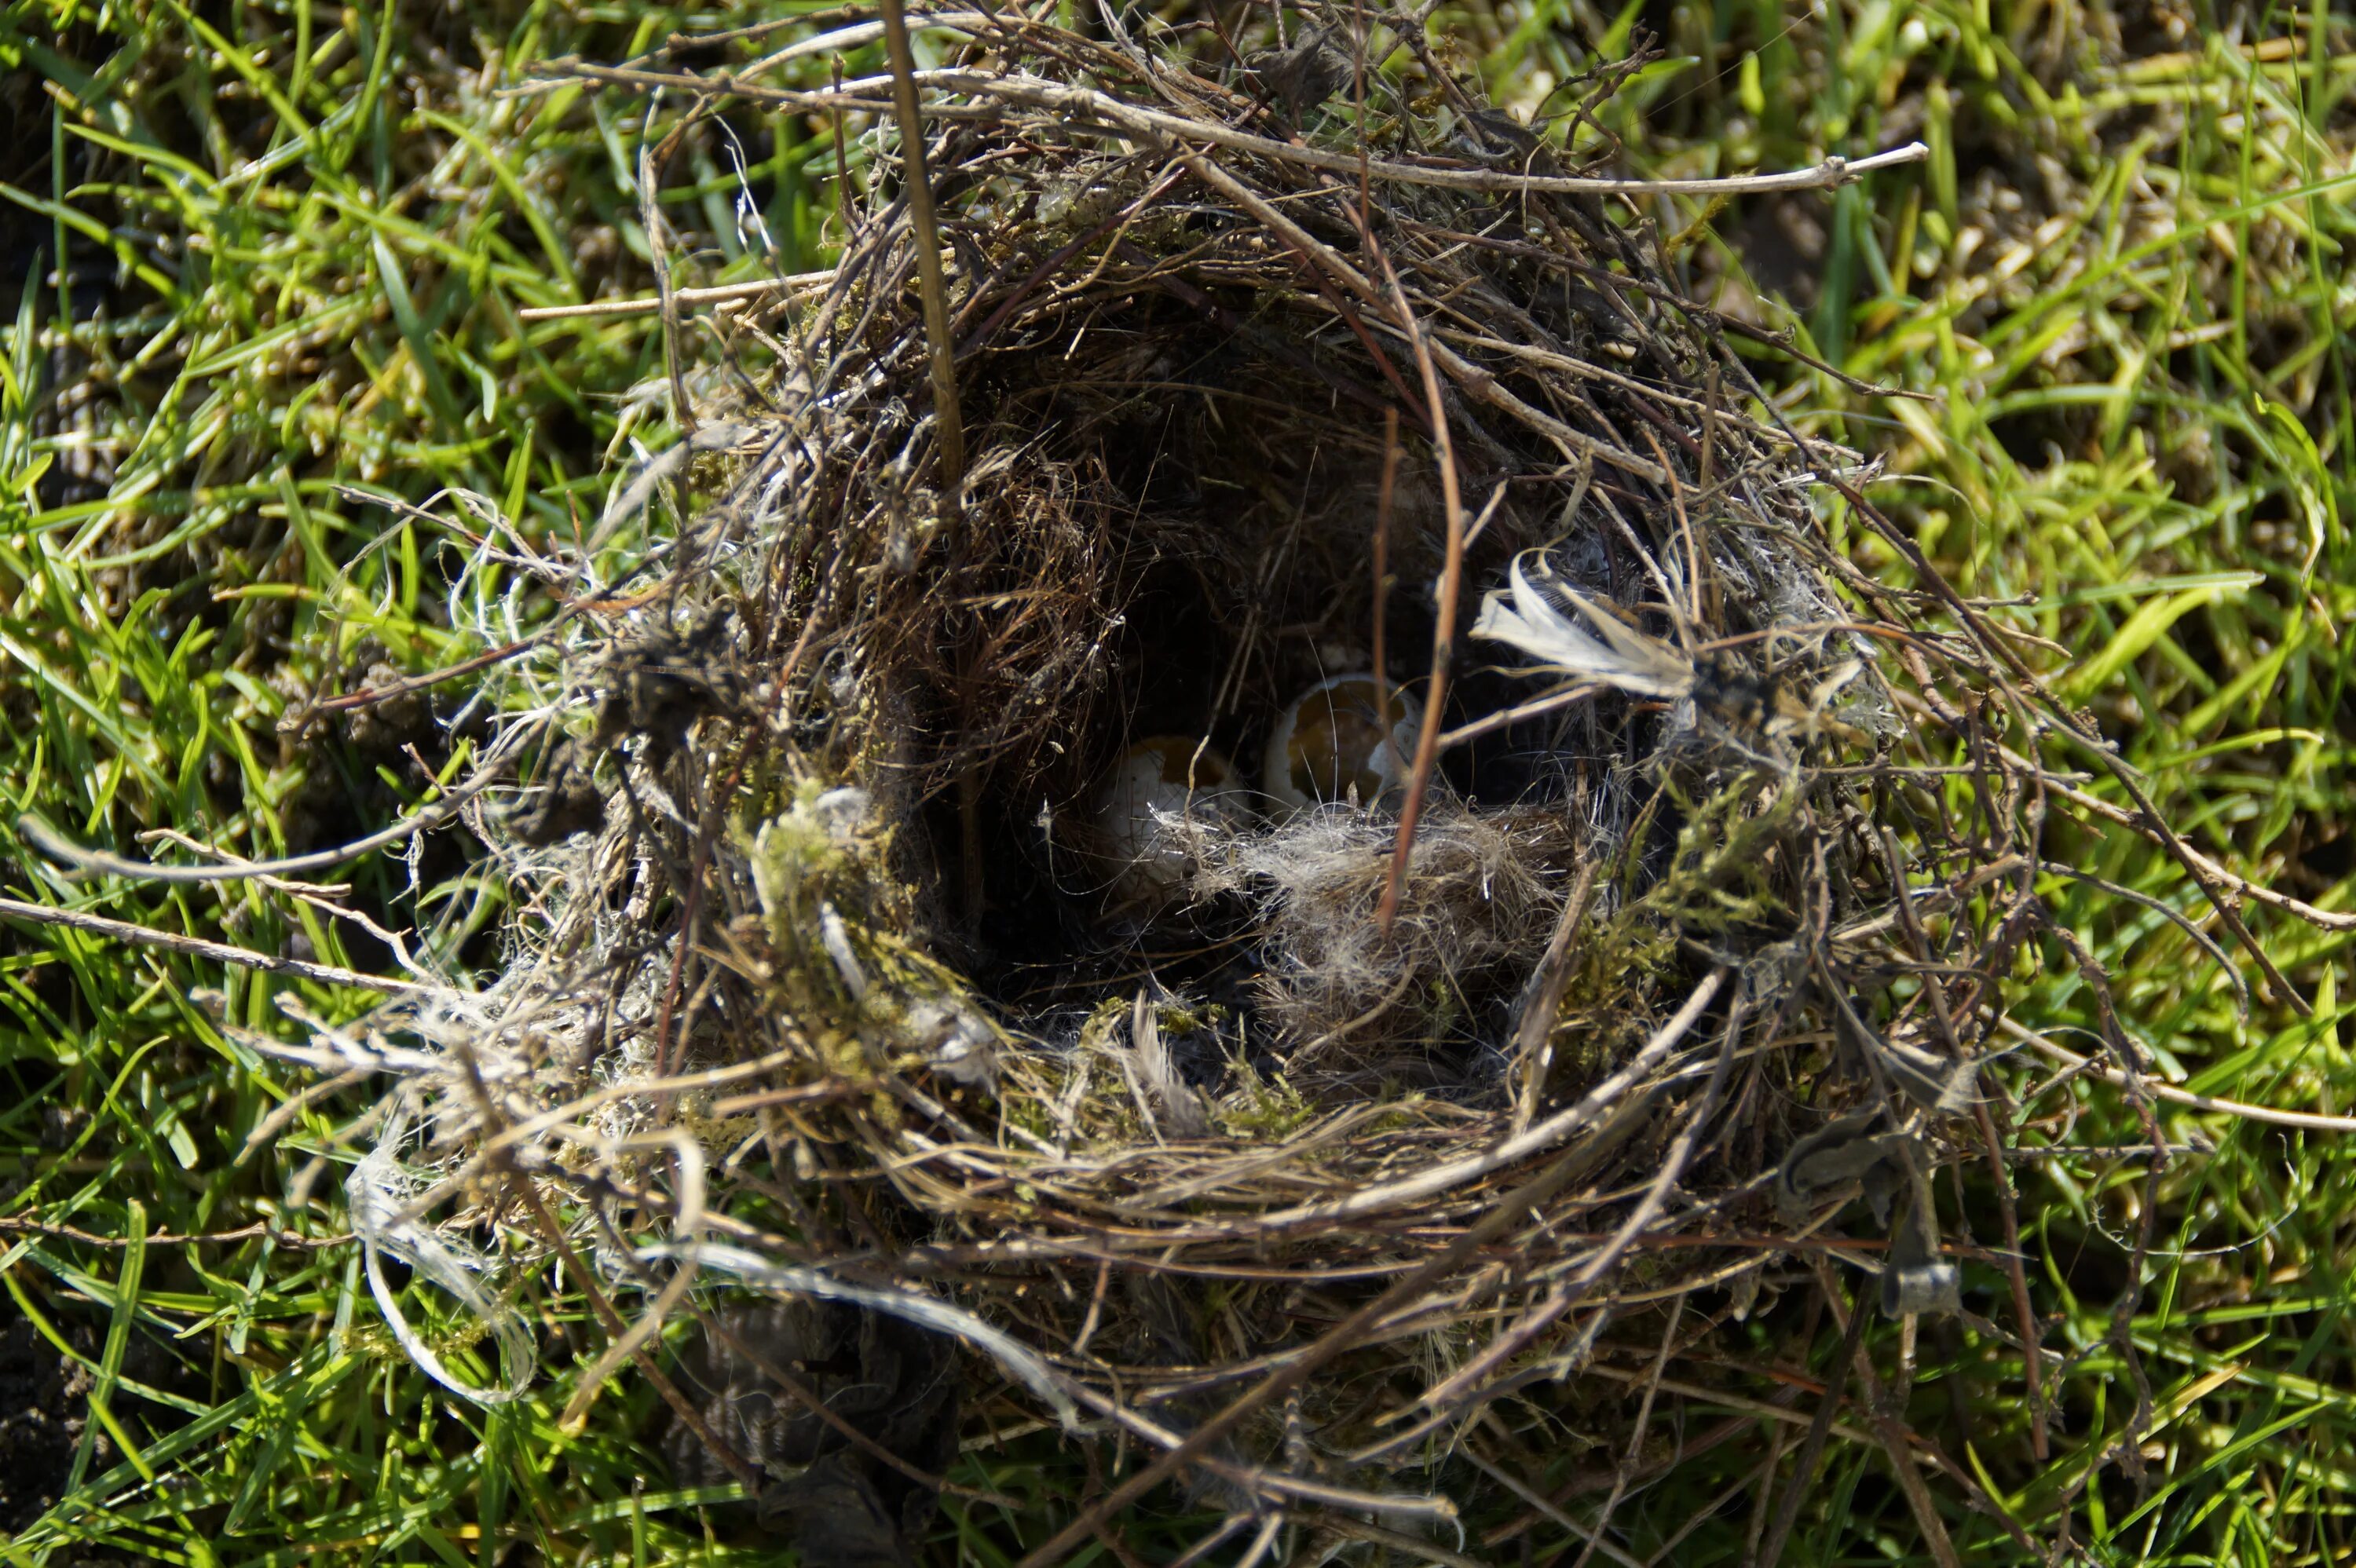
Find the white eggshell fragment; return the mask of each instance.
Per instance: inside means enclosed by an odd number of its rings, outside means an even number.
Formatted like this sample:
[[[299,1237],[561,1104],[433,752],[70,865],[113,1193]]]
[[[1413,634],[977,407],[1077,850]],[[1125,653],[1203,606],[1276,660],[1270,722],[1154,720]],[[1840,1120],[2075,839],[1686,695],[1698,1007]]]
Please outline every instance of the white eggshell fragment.
[[[1270,733],[1263,772],[1263,788],[1281,805],[1298,811],[1323,802],[1352,802],[1366,807],[1380,804],[1403,790],[1415,746],[1416,730],[1408,696],[1395,686],[1383,694],[1387,713],[1378,718],[1376,682],[1370,673],[1330,677],[1307,690],[1283,709]]]
[[[1124,751],[1093,800],[1091,820],[1098,848],[1111,879],[1110,891],[1118,903],[1134,905],[1164,903],[1181,892],[1195,866],[1195,845],[1202,832],[1235,826],[1248,815],[1245,797],[1229,762],[1197,738],[1162,734],[1139,741]]]

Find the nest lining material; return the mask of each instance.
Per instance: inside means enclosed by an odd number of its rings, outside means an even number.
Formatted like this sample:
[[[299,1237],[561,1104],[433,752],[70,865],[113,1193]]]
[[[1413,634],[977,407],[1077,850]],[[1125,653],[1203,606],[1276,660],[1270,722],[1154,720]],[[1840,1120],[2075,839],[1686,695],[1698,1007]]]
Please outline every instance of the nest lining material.
[[[484,822],[522,896],[498,983],[387,1009],[336,1050],[393,1051],[444,1186],[514,1216],[519,1247],[573,1257],[596,1292],[649,1299],[588,1388],[723,1278],[801,1292],[819,1280],[960,1338],[1016,1376],[1011,1393],[1116,1424],[1179,1457],[1299,1509],[1305,1486],[1407,1517],[1448,1508],[1386,1483],[1486,1403],[1590,1406],[1594,1431],[1624,1423],[1615,1371],[1660,1347],[1659,1305],[1691,1301],[1690,1350],[1792,1278],[1792,1249],[1864,1190],[1890,1240],[1867,1253],[1893,1312],[1968,1306],[1940,1241],[1931,1168],[1994,1153],[1978,1075],[2006,976],[2036,925],[2029,764],[1994,738],[2032,710],[1990,639],[1936,581],[1873,582],[1826,539],[1818,503],[1851,457],[1781,428],[1716,319],[1683,298],[1652,229],[1424,59],[1426,99],[1378,87],[1365,120],[1250,76],[1159,43],[963,13],[931,19],[974,40],[957,67],[926,73],[968,463],[954,506],[945,494],[906,205],[872,202],[821,293],[726,330],[762,336],[783,368],[620,494],[610,532],[703,451],[731,453],[648,562],[667,592],[596,640],[583,623],[537,667],[548,762],[515,811]],[[1421,720],[1445,581],[1461,581],[1440,752],[1387,933],[1376,919],[1402,827],[1394,793],[1280,809],[1250,789],[1289,701],[1343,673],[1378,674]],[[1139,743],[1175,736],[1218,758],[1251,801],[1197,811],[1191,790],[1110,829],[1089,812]],[[721,85],[796,112],[881,113],[888,83],[803,93]],[[615,88],[680,85],[671,76],[580,68]],[[1141,853],[1162,868],[1141,897],[1119,863]],[[372,1244],[414,1253],[414,1225],[380,1227]],[[1340,14],[1298,48],[1348,48]]]

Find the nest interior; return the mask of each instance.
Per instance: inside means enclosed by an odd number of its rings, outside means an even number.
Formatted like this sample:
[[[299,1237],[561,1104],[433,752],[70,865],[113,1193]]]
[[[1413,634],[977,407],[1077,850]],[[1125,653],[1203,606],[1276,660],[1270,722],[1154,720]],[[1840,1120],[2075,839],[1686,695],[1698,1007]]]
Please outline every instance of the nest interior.
[[[1337,678],[1373,673],[1379,645],[1388,702],[1414,708],[1427,689],[1444,523],[1426,448],[1398,458],[1380,612],[1373,571],[1387,448],[1376,392],[1353,381],[1333,315],[1283,297],[1284,261],[1245,249],[1233,268],[1191,259],[1172,283],[1015,320],[976,368],[969,408],[985,480],[954,537],[943,536],[852,634],[881,718],[850,717],[890,791],[914,796],[901,870],[921,895],[921,928],[1018,1029],[1069,1040],[1098,998],[1146,983],[1219,1006],[1236,1021],[1230,1045],[1264,1067],[1365,1013],[1391,980],[1270,948],[1271,923],[1313,939],[1318,923],[1372,917],[1362,883],[1384,864],[1397,797],[1289,804],[1267,787],[1279,726]],[[1587,724],[1508,729],[1441,756],[1428,844],[1454,843],[1459,871],[1483,859],[1523,887],[1509,920],[1545,937],[1545,904],[1567,891],[1574,846],[1539,805],[1559,805],[1579,760],[1601,763],[1612,741]],[[1423,933],[1418,1003],[1370,1032],[1402,1044],[1429,1030],[1435,987],[1463,1019],[1457,1043],[1474,1040],[1528,971],[1498,963],[1499,931],[1465,929],[1462,953],[1440,953],[1428,873],[1408,923]],[[1569,485],[1541,476],[1474,541],[1465,569],[1494,575],[1515,550],[1540,542]],[[1181,741],[1197,787],[1144,800],[1111,798],[1110,782],[1143,742]],[[1444,697],[1443,723],[1501,705],[1506,683],[1476,673]],[[1174,863],[1142,888],[1126,862],[1158,854]],[[1117,203],[1123,172],[1109,158],[1097,187]],[[1279,895],[1327,907],[1269,907]]]
[[[994,137],[953,130],[935,155],[954,213],[946,230],[979,292],[964,302],[960,404],[973,456],[955,513],[921,484],[922,404],[909,397],[858,400],[858,459],[819,464],[791,437],[755,464],[763,481],[823,496],[842,579],[816,574],[766,617],[830,673],[787,697],[826,777],[854,779],[879,797],[910,905],[894,922],[951,964],[1019,1030],[1068,1044],[1104,995],[1145,985],[1207,1003],[1232,1022],[1224,1055],[1330,1093],[1415,1084],[1462,1100],[1495,1099],[1521,998],[1580,867],[1622,845],[1641,808],[1643,763],[1701,729],[1690,709],[1612,698],[1506,722],[1538,688],[1465,640],[1480,590],[1534,548],[1601,594],[1708,641],[1800,625],[1794,637],[1718,658],[1719,685],[1807,682],[1837,623],[1809,554],[1804,461],[1712,389],[1717,345],[1674,308],[1661,265],[1591,197],[1535,202],[1527,192],[1387,191],[1373,241],[1419,296],[1449,302],[1421,348],[1477,381],[1443,398],[1456,496],[1442,485],[1414,342],[1309,259],[1362,248],[1331,178],[1289,235],[1200,199],[1150,155],[1082,144],[1011,164]],[[1442,576],[1458,601],[1437,725],[1470,737],[1438,751],[1399,918],[1378,943],[1352,940],[1374,930],[1402,791],[1398,781],[1307,806],[1274,793],[1271,749],[1326,682],[1369,674],[1419,722],[1429,700]],[[1176,740],[1231,790],[1190,776],[1173,800],[1107,802],[1108,779],[1153,740]],[[1476,110],[1449,163],[1511,170],[1530,152]],[[1675,838],[1676,812],[1652,814],[1634,850],[1651,871]],[[1708,605],[1676,596],[1677,552],[1707,557]],[[1124,863],[1157,854],[1176,864],[1141,893]],[[1400,151],[1417,129],[1410,113],[1388,128]],[[1413,742],[1402,731],[1392,773],[1408,773]],[[1448,507],[1467,539],[1450,561]],[[914,368],[905,335],[882,350]]]
[[[1719,319],[1688,300],[1644,199],[1473,97],[1411,27],[1310,11],[1282,37],[1158,21],[1151,36],[957,13],[962,53],[923,76],[963,465],[951,474],[887,77],[807,93],[681,71],[574,69],[607,92],[682,90],[862,122],[885,178],[818,290],[715,328],[776,357],[776,375],[701,411],[702,432],[621,491],[626,512],[702,452],[692,503],[640,562],[662,590],[523,664],[549,742],[518,808],[485,822],[522,898],[497,985],[388,1009],[375,1026],[448,1195],[525,1184],[520,1251],[579,1253],[649,1302],[631,1345],[735,1285],[829,1296],[951,1334],[981,1363],[966,1411],[1017,1405],[1139,1444],[1143,1460],[1097,1514],[1181,1467],[1303,1516],[1442,1520],[1452,1440],[1485,1410],[1526,1448],[1577,1440],[1637,1455],[1674,1360],[1687,1393],[1772,1394],[1724,1349],[1796,1301],[1992,1321],[2025,1300],[2018,1259],[1962,1264],[1934,1172],[1997,1157],[2010,1126],[1987,1064],[2008,973],[2037,958],[2038,736],[2066,727],[2005,642],[1864,500],[1855,458],[1785,426]],[[1345,677],[1374,693],[1329,782],[1290,799],[1269,754],[1344,722]],[[1907,571],[1880,582],[1853,567],[1828,522],[1882,532]],[[1846,1288],[1815,1235],[1855,1228]]]

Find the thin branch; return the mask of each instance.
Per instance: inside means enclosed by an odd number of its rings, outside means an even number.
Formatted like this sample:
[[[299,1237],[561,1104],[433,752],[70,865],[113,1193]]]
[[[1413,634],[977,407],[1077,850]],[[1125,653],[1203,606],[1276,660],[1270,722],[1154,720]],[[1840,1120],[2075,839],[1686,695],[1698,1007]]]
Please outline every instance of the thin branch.
[[[187,1233],[151,1232],[142,1237],[104,1236],[70,1226],[48,1223],[19,1216],[0,1216],[0,1233],[27,1234],[70,1241],[79,1244],[109,1249],[140,1246],[229,1244],[268,1238],[281,1247],[315,1250],[345,1244],[355,1239],[349,1231],[327,1236],[306,1236],[280,1225],[260,1221],[228,1231]]]
[[[163,932],[105,917],[0,897],[0,917],[67,927],[134,944],[160,948],[185,955],[270,973],[292,975],[323,983],[374,990],[389,994],[428,995],[441,989],[430,985],[256,952],[220,943]],[[235,877],[259,874],[259,867],[220,868]]]
[[[762,297],[772,294],[816,292],[831,284],[836,274],[830,270],[699,288],[675,290],[669,297],[673,304],[684,308]],[[660,315],[664,300],[655,297],[600,301],[573,305],[520,308],[516,314],[520,322],[530,323],[573,319],[625,317]]]
[[[924,133],[914,65],[902,0],[880,0],[902,144],[905,188],[910,209],[929,349],[940,458],[936,482],[952,524],[960,511],[965,462],[964,441],[946,285],[930,183],[926,165]]]
[[[1525,1503],[1584,1543],[1589,1551],[1597,1551],[1626,1568],[1645,1568],[1644,1562],[1581,1523],[1533,1488],[1480,1454],[1478,1450],[1468,1445],[1458,1451]]]
[[[85,848],[71,840],[37,815],[25,812],[16,819],[18,835],[70,880],[104,874],[144,882],[175,884],[206,883],[257,877],[287,877],[336,866],[444,824],[503,773],[497,759],[487,759],[475,776],[405,819],[378,832],[329,849],[269,861],[250,861],[226,858],[221,865],[196,867],[160,866]],[[521,739],[523,729],[509,732],[512,739]]]
[[[1923,161],[1930,149],[1919,142],[1856,160],[1834,155],[1810,167],[1778,174],[1661,180],[1527,175],[1450,165],[1371,160],[1254,135],[1226,126],[1131,104],[1100,92],[1036,78],[964,68],[946,68],[915,73],[915,85],[944,94],[969,94],[1049,110],[1076,122],[1103,123],[1148,137],[1205,143],[1273,160],[1356,176],[1363,169],[1371,179],[1470,192],[1612,196],[1738,196],[1839,187],[1878,170]],[[841,108],[873,112],[891,77],[851,79],[833,92],[798,91],[760,87],[730,73],[652,72],[563,60],[548,67],[562,76],[645,90],[665,88],[731,95],[796,109]],[[938,116],[980,118],[996,111],[934,103],[925,112]]]
[[[1552,1066],[1549,1040],[1570,976],[1570,945],[1585,915],[1602,860],[1595,859],[1585,861],[1535,973],[1515,1030],[1513,1058],[1524,1074],[1512,1124],[1516,1133],[1526,1128],[1534,1118]]]
[[[1398,417],[1396,409],[1385,409],[1384,452],[1371,550],[1371,667],[1377,725],[1382,732],[1381,746],[1391,768],[1400,761],[1393,754],[1387,641],[1387,601],[1389,589],[1388,551],[1398,470],[1402,453],[1398,438]]]
[[[1416,358],[1428,407],[1444,505],[1445,549],[1431,643],[1431,665],[1417,750],[1397,829],[1395,848],[1376,914],[1377,929],[1387,938],[1395,923],[1418,823],[1437,762],[1448,683],[1452,667],[1458,603],[1461,597],[1466,531],[1457,464],[1441,389],[1430,347],[1387,254],[1368,229],[1361,236],[1379,264],[1391,293],[1400,329],[1408,336]],[[1388,713],[1382,713],[1377,723],[1387,724]]]
[[[1785,1544],[1794,1527],[1840,1405],[1851,1362],[1861,1346],[1866,1312],[1852,1309],[1816,1412],[1811,1422],[1790,1479],[1755,1561],[1759,1568],[1777,1568]]]
[[[2356,1132],[2356,1117],[2287,1110],[2196,1093],[2139,1073],[2132,1079],[2122,1070],[2097,1064],[2005,1017],[1996,1021],[1999,1029],[2075,1072],[2087,1073],[2131,1093],[2138,1092],[2193,1109],[2236,1116],[2249,1121],[2299,1129],[2340,1133]]]

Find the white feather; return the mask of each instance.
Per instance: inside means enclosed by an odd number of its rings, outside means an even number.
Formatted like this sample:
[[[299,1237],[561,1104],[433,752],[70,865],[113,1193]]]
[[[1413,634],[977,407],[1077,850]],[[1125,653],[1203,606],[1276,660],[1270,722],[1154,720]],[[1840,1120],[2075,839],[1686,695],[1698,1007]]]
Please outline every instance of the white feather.
[[[1692,665],[1666,645],[1628,627],[1549,572],[1546,589],[1534,585],[1517,560],[1511,570],[1511,588],[1489,592],[1473,629],[1473,636],[1504,642],[1539,661],[1538,667],[1603,683],[1637,695],[1674,699],[1688,695],[1696,682]],[[1555,594],[1566,601],[1602,635],[1600,640],[1551,602]]]

